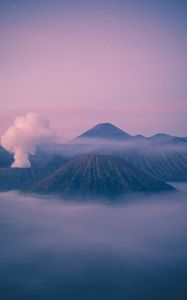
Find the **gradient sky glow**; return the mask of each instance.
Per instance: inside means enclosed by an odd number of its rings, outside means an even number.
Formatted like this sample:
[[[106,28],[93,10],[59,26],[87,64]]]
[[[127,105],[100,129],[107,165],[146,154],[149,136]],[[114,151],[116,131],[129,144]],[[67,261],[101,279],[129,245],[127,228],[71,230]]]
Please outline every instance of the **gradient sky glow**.
[[[31,111],[43,114],[50,118],[54,127],[59,135],[69,138],[100,122],[110,122],[114,123],[130,133],[150,135],[159,132],[166,132],[187,137],[187,6],[187,2],[179,0],[173,1],[148,1],[130,0],[116,1],[104,0],[97,1],[71,0],[67,1],[53,0],[17,0],[0,1],[0,101],[1,105],[0,116],[0,134],[11,124],[15,116]]]

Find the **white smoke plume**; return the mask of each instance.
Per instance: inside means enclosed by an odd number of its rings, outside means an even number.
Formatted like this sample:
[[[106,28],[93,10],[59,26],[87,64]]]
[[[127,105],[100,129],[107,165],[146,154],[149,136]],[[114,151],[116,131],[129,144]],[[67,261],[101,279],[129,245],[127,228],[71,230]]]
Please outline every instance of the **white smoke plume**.
[[[36,113],[27,113],[26,115],[17,117],[14,122],[14,123],[5,133],[1,139],[1,143],[4,148],[8,151],[14,154],[14,162],[11,167],[27,168],[31,166],[29,159],[29,154],[35,155],[36,150],[36,146],[54,141],[55,137],[55,134],[50,127],[50,123],[49,120]]]

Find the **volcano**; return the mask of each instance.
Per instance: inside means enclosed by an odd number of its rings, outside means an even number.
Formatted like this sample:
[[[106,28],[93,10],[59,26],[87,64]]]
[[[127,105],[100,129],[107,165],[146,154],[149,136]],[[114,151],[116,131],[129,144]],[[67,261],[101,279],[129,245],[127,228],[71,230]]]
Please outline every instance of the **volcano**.
[[[101,123],[97,125],[88,130],[76,138],[77,139],[88,138],[97,139],[116,140],[125,140],[129,138],[130,136],[130,135],[121,129],[117,127],[110,123]]]
[[[78,198],[82,199],[86,198],[101,197],[114,198],[127,193],[136,192],[157,192],[174,190],[171,186],[137,169],[119,157],[107,155],[87,154],[81,155],[74,158],[69,162],[50,176],[35,185],[31,192],[45,194],[57,194],[67,198]]]

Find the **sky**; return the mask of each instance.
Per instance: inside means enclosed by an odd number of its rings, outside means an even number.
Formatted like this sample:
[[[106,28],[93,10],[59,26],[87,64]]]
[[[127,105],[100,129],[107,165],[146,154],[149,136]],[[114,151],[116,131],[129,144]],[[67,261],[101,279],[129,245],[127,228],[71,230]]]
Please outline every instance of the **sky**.
[[[39,113],[49,118],[53,127],[62,140],[73,137],[100,122],[110,122],[120,127],[131,134],[143,134],[148,136],[158,132],[163,132],[183,136],[187,136],[187,41],[187,2],[180,0],[172,1],[132,0],[122,1],[102,0],[98,1],[70,0],[66,1],[54,0],[17,0],[0,0],[0,135],[12,124],[14,117],[30,112]]]

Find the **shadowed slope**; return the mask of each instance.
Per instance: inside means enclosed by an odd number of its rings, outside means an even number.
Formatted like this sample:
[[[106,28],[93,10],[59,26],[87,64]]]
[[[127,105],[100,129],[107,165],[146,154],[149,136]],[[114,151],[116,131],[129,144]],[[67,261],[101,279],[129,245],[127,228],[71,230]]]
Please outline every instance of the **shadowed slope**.
[[[168,191],[173,189],[171,186],[152,177],[138,170],[119,157],[105,155],[87,154],[85,155],[81,155],[76,157],[49,177],[36,185],[32,191],[36,193],[53,194],[60,194],[66,197],[78,197],[82,198],[103,196],[112,198],[129,192],[149,192]]]
[[[184,151],[184,149],[177,148],[172,149],[172,147],[168,148],[169,147],[156,147],[152,149],[148,147],[146,148],[142,148],[138,149],[134,147],[135,148],[129,149],[124,149],[124,151],[116,151],[116,155],[118,155],[139,169],[150,174],[163,181],[179,181],[183,182],[187,181],[187,151]]]
[[[7,151],[0,145],[0,168],[4,168],[8,167],[12,164],[14,160],[13,159],[13,155],[11,154]]]
[[[0,168],[0,191],[19,190],[25,190],[29,188],[35,183],[47,177],[53,173],[59,168],[64,165],[67,161],[65,158],[56,156],[49,156],[45,157],[44,155],[43,159],[43,161],[41,157],[33,159],[32,163],[33,167],[29,168]]]

